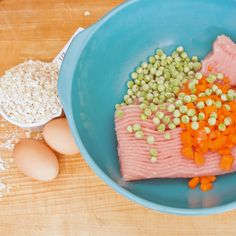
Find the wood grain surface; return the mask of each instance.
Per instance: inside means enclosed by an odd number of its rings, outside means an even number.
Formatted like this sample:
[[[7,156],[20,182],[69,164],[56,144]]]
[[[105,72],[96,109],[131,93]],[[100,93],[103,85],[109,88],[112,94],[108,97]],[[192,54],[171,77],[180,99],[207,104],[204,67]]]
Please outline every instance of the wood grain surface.
[[[15,186],[9,194],[3,198],[0,204],[0,236],[88,236],[124,236],[128,235],[135,236],[143,235],[147,236],[158,235],[162,236],[169,235],[177,236],[192,235],[236,235],[236,210],[219,215],[200,217],[190,217],[169,215],[146,209],[126,199],[115,192],[96,176],[87,165],[81,156],[76,156],[59,156],[60,166],[60,174],[57,179],[49,183],[41,183],[27,178],[17,170],[13,163],[4,176],[11,176],[6,181]],[[123,1],[119,0],[1,0],[0,5],[0,74],[9,68],[27,59],[38,59],[48,61],[52,60],[79,26],[86,27],[94,23],[108,11]],[[0,121],[5,124],[0,129],[0,138],[8,137],[9,133],[16,133],[15,128],[6,122]],[[10,157],[11,153],[1,149],[0,156]],[[84,11],[89,11],[92,15],[84,16]],[[17,135],[22,138],[24,134],[19,131]]]

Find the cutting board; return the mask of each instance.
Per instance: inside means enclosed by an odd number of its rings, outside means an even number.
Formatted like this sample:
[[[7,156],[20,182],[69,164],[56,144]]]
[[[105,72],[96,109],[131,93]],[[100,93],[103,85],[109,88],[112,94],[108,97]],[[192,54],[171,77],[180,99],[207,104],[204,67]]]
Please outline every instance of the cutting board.
[[[121,236],[132,235],[136,236],[169,235],[179,236],[190,235],[236,235],[236,211],[229,212],[213,216],[199,217],[193,217],[177,216],[160,213],[140,206],[126,199],[115,192],[96,176],[83,159],[81,155],[69,156],[58,155],[60,166],[60,173],[57,179],[48,183],[43,183],[29,179],[19,172],[13,162],[5,173],[0,172],[0,177],[8,176],[7,183],[13,186],[11,191],[1,199],[0,206],[0,236],[7,236],[85,236],[89,235],[96,236]],[[52,60],[79,26],[86,28],[95,22],[107,12],[123,1],[120,0],[46,0],[2,0],[0,4],[0,74],[15,65],[27,59],[38,59],[48,61]],[[24,133],[0,119],[0,138],[7,137],[13,133],[20,138],[24,137]],[[12,154],[1,147],[0,155],[9,161]],[[90,12],[90,16],[84,16],[86,11]]]

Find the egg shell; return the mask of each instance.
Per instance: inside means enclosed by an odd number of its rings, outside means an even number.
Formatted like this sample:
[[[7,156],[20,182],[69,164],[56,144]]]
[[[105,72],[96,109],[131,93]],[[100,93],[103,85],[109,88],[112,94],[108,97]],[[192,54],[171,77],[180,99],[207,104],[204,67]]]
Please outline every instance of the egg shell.
[[[69,127],[67,120],[64,118],[60,118],[54,120],[50,122],[44,127],[43,131],[43,135],[44,139],[49,146],[53,149],[59,153],[66,155],[72,155],[80,152],[75,142]]]
[[[30,139],[23,139],[16,144],[13,151],[13,157],[16,164],[19,169],[26,175],[34,179],[42,181],[49,181],[55,178],[58,174],[59,170],[59,166],[57,158],[53,151],[44,143],[36,140]]]

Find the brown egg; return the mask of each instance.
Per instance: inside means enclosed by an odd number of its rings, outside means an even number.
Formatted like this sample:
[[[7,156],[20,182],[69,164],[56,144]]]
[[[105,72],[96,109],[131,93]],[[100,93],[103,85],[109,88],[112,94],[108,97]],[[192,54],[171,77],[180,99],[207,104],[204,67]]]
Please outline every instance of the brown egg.
[[[62,154],[68,155],[72,155],[78,153],[79,151],[77,146],[71,133],[67,120],[64,118],[61,118],[53,120],[46,125],[43,130],[43,136],[47,144],[53,149],[58,152]]]
[[[30,139],[23,139],[16,144],[13,151],[13,157],[16,164],[19,169],[26,175],[34,179],[44,181],[49,181],[53,179],[58,175],[59,169],[58,161],[56,156],[53,152],[47,145],[42,142],[36,140]]]

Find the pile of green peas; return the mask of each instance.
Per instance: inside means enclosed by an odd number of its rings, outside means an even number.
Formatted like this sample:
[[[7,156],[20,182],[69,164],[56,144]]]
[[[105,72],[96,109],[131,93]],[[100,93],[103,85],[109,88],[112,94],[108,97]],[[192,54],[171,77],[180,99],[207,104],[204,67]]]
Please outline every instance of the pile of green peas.
[[[149,57],[147,61],[141,63],[131,75],[131,79],[127,83],[128,90],[126,94],[123,98],[123,102],[116,105],[116,117],[123,117],[124,114],[120,107],[126,105],[139,104],[140,108],[142,112],[140,116],[141,120],[145,120],[154,115],[153,122],[156,126],[158,132],[164,132],[167,128],[171,130],[175,129],[181,123],[180,116],[182,114],[177,114],[178,110],[175,112],[176,107],[182,106],[183,102],[177,97],[184,83],[198,79],[199,74],[198,72],[201,68],[201,64],[197,56],[189,57],[185,51],[183,46],[179,46],[169,56],[161,49],[157,49],[155,54]],[[165,115],[164,109],[175,116],[171,120],[170,116]],[[170,139],[170,135],[167,132],[163,135],[165,139]],[[149,137],[146,143],[151,143],[153,138]],[[138,139],[141,131],[136,131]],[[150,154],[154,160],[157,155]],[[131,126],[126,128],[131,131]],[[189,85],[192,85],[194,90],[194,83]]]

